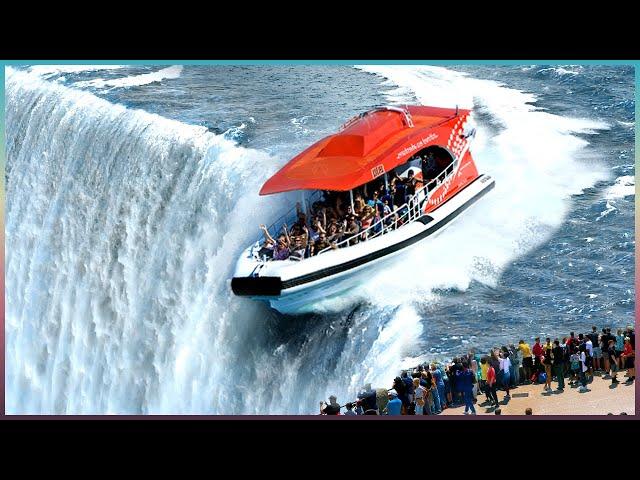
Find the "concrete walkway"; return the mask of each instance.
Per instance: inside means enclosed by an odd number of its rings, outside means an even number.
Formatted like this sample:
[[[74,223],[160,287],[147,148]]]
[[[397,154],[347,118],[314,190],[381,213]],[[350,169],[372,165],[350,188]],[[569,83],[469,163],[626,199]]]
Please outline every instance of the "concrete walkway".
[[[511,390],[511,398],[505,403],[505,392],[499,390],[497,394],[502,415],[524,415],[526,408],[531,407],[534,415],[606,415],[610,412],[617,415],[624,411],[629,415],[635,415],[635,394],[636,382],[629,384],[624,383],[627,379],[625,375],[626,371],[618,372],[618,379],[620,383],[612,387],[610,378],[604,378],[597,372],[592,382],[587,384],[588,392],[580,393],[579,388],[568,385],[568,379],[565,379],[565,388],[563,393],[557,392],[557,381],[552,382],[553,393],[543,391],[544,385],[523,385]],[[494,415],[494,407],[485,406],[486,396],[481,393],[475,406],[478,415]],[[442,415],[464,415],[464,410],[464,406],[445,409]]]

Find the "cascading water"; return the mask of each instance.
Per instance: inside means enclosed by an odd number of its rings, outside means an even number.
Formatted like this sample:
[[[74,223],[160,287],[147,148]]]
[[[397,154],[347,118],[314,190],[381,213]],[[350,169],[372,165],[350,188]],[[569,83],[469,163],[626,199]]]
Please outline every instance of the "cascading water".
[[[227,278],[234,258],[246,240],[244,221],[258,223],[257,212],[266,205],[256,196],[262,179],[250,167],[265,160],[266,154],[234,147],[233,143],[200,127],[192,127],[151,114],[114,105],[89,94],[46,83],[24,73],[8,70],[7,83],[7,252],[6,257],[7,299],[7,412],[145,413],[171,411],[215,412],[220,404],[233,414],[243,407],[225,387],[225,370],[237,360],[233,338],[249,328],[256,314],[251,303],[230,302]]]
[[[441,332],[429,311],[444,300],[442,289],[467,290],[473,281],[494,287],[509,262],[544,242],[566,217],[572,196],[608,177],[601,165],[585,156],[586,141],[575,136],[606,128],[604,123],[556,116],[532,107],[535,97],[487,80],[478,80],[446,69],[374,67],[366,70],[389,79],[388,96],[398,104],[414,97],[424,104],[474,104],[480,124],[474,154],[479,169],[496,178],[496,190],[426,246],[419,244],[356,291],[317,306],[317,313],[296,317],[281,316],[261,304],[232,296],[228,280],[237,255],[255,236],[255,226],[287,209],[284,199],[257,197],[258,188],[287,159],[243,147],[206,129],[112,103],[94,95],[38,78],[34,73],[7,69],[6,351],[6,407],[8,413],[161,413],[276,414],[315,413],[317,402],[330,392],[349,399],[364,382],[387,386],[400,368],[426,357],[431,329]],[[429,266],[427,275],[406,275],[409,264]],[[468,92],[464,101],[453,93]]]

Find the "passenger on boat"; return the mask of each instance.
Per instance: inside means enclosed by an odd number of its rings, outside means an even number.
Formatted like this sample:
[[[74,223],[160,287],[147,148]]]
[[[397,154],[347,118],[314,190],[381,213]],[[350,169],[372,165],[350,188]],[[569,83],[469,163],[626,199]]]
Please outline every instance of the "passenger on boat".
[[[291,250],[290,258],[302,260],[305,256],[306,252],[306,246],[303,242],[303,236],[296,236],[293,241],[293,245],[290,250]]]
[[[290,251],[288,246],[286,237],[282,234],[278,239],[273,251],[273,260],[285,260],[290,256]]]
[[[314,242],[317,241],[321,233],[326,233],[323,223],[319,216],[314,216],[310,228],[308,229],[310,242]]]
[[[361,228],[363,233],[360,238],[363,241],[367,239],[369,235],[367,231],[371,225],[373,220],[375,216],[374,208],[368,205],[364,207],[363,215],[361,219]]]
[[[389,206],[393,204],[393,193],[392,188],[393,190],[393,185],[390,185],[388,190],[385,191],[385,192],[380,199],[383,205],[387,203],[388,201]]]
[[[293,237],[297,236],[299,233],[299,227],[296,222],[291,228],[291,229],[288,228],[286,222],[283,226],[283,229],[284,233],[287,238],[287,243],[290,248],[292,244],[294,239]]]
[[[416,178],[413,170],[409,170],[407,174],[407,178],[402,182],[405,184],[406,192],[406,197],[412,197],[416,192],[416,183],[426,183],[425,180]]]
[[[264,240],[263,244],[258,252],[258,257],[262,259],[266,257],[268,259],[272,259],[274,252],[274,248],[276,244],[275,240],[271,237],[265,225],[261,223],[260,228],[264,235],[265,240]]]
[[[395,180],[392,187],[393,189],[393,203],[397,208],[404,204],[407,200],[406,189],[407,191],[406,185],[404,181],[398,177],[396,177],[396,182]]]
[[[306,225],[301,226],[297,222],[292,228],[289,237],[289,247],[291,252],[291,256],[301,259],[305,257],[308,241],[308,230]],[[286,223],[285,225],[285,234],[286,232]]]
[[[333,248],[337,248],[336,244],[328,241],[325,233],[321,233],[318,239],[312,246],[310,256],[314,256],[323,250],[329,247]]]
[[[379,198],[379,193],[376,189],[376,191],[373,191],[371,199],[367,201],[367,205],[368,205],[374,208],[379,204],[383,204]]]
[[[347,227],[348,228],[351,222],[354,222],[359,223],[360,219],[359,215],[355,214],[352,209],[350,205],[347,208],[347,212],[343,219],[344,222]]]
[[[354,217],[352,217],[347,223],[346,229],[344,235],[347,237],[351,237],[359,233],[360,229]],[[348,241],[349,246],[354,245],[358,243],[358,239],[359,238],[355,237]]]
[[[392,211],[390,204],[390,200],[389,199],[385,199],[384,201],[384,205],[382,215],[384,217],[390,216],[385,219],[385,224],[388,225],[392,224],[394,221],[394,217],[389,215],[391,215]]]
[[[379,209],[376,208],[374,211],[374,217],[372,221],[374,234],[377,234],[381,232],[383,226],[382,221],[382,215]]]
[[[355,198],[354,205],[354,212],[357,216],[361,218],[363,214],[364,209],[366,205],[362,196],[358,194]]]
[[[332,220],[330,224],[327,229],[327,240],[330,242],[337,242],[343,236],[343,231],[342,224],[338,224],[337,220]]]
[[[438,173],[438,165],[435,156],[433,152],[428,152],[422,159],[422,166],[423,178],[428,181],[436,177]]]

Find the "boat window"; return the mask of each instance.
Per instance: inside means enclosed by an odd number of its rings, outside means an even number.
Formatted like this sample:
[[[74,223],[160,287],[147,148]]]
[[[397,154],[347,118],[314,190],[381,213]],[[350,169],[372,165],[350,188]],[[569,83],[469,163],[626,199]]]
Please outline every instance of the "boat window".
[[[416,161],[419,162],[417,166],[421,169],[423,179],[429,181],[435,178],[454,162],[454,157],[447,149],[436,145],[432,145],[418,152],[408,163],[413,165]]]

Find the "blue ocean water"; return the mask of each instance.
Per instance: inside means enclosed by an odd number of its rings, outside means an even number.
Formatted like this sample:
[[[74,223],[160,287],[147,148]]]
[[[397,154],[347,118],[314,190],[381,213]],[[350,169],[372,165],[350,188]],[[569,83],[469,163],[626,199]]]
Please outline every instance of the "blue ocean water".
[[[387,387],[401,366],[537,336],[560,336],[595,325],[623,326],[634,322],[635,73],[633,67],[615,66],[306,66],[142,66],[110,68],[27,66],[7,69],[6,384],[8,413],[315,413],[317,402],[332,392],[341,400],[352,397],[365,382]],[[232,296],[228,283],[237,254],[258,235],[257,225],[278,217],[293,199],[287,196],[257,197],[261,184],[289,159],[357,113],[387,103],[473,107],[480,128],[473,152],[478,168],[496,178],[496,190],[432,242],[422,242],[344,298],[318,305],[314,314],[286,317],[258,303]]]

